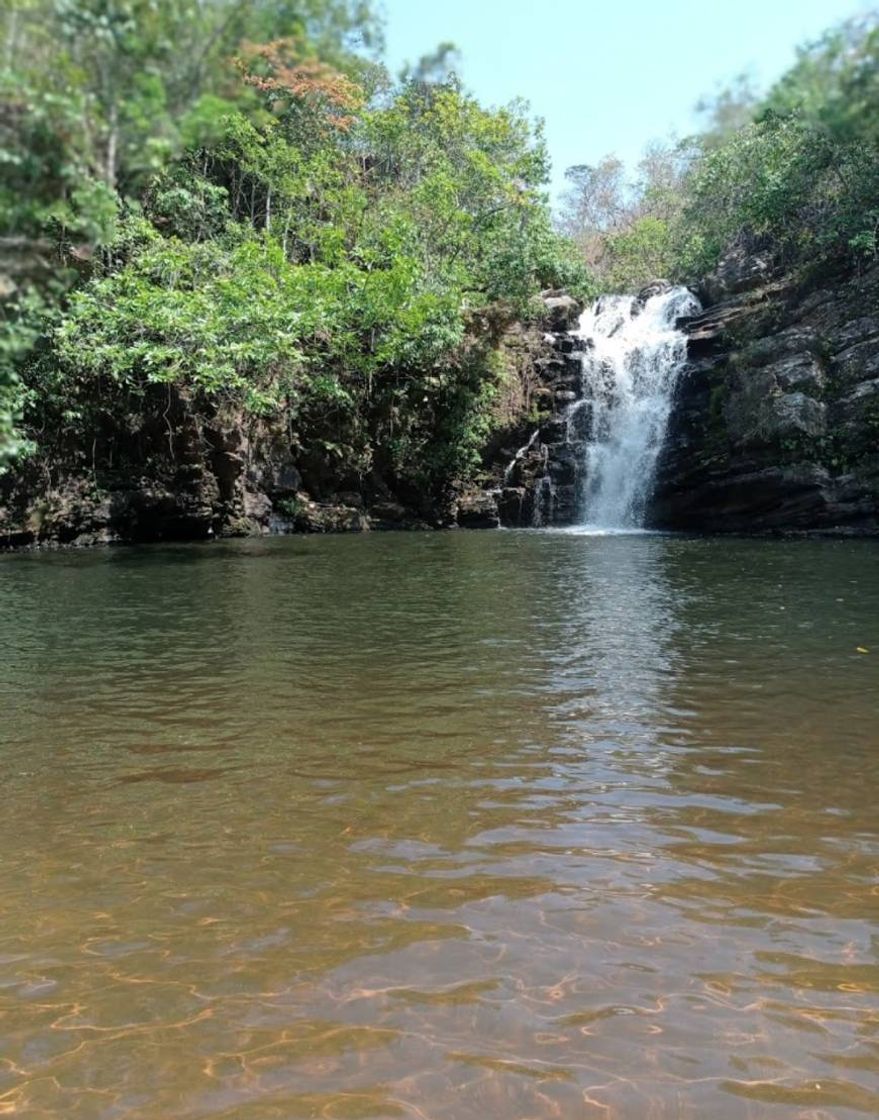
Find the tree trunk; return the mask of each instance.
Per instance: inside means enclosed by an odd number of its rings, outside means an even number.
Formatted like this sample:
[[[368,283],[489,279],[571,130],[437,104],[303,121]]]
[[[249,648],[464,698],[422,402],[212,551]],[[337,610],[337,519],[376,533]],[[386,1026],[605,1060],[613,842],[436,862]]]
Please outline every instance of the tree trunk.
[[[117,102],[112,100],[109,111],[109,126],[106,153],[105,174],[105,180],[110,189],[115,189],[117,176],[118,148],[119,135],[118,112]]]

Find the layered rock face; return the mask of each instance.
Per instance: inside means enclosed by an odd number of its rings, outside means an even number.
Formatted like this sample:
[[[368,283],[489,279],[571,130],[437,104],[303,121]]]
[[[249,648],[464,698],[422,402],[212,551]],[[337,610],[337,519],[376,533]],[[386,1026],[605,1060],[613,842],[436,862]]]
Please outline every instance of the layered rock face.
[[[870,534],[879,532],[879,266],[858,277],[838,278],[809,292],[767,277],[766,262],[746,258],[725,261],[705,289],[720,299],[688,324],[690,360],[680,380],[665,446],[660,462],[650,521],[658,527],[713,532],[833,531]]]
[[[449,514],[413,500],[402,503],[377,476],[363,479],[347,473],[324,456],[296,453],[283,423],[251,422],[232,416],[212,420],[196,419],[184,400],[172,394],[142,407],[131,420],[129,439],[117,439],[116,459],[95,472],[81,449],[75,448],[53,459],[24,460],[17,469],[0,477],[0,548],[207,539],[217,536],[249,536],[295,532],[348,532],[374,528],[423,528]],[[123,430],[127,418],[118,415],[114,421]]]
[[[497,522],[508,527],[535,527],[570,524],[576,521],[582,492],[585,445],[582,432],[573,430],[568,418],[572,404],[583,396],[583,368],[580,354],[585,345],[582,339],[574,335],[583,307],[564,292],[545,293],[546,314],[543,325],[545,330],[532,353],[533,406],[531,414],[510,431],[490,458],[491,481],[486,492],[496,504]]]

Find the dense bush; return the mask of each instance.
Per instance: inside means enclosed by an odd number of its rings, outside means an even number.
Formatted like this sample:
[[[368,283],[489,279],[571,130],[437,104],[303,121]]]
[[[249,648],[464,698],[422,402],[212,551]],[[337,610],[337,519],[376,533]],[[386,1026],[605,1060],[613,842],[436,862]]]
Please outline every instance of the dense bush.
[[[91,278],[73,292],[46,348],[26,367],[30,428],[60,430],[69,442],[101,430],[120,398],[130,405],[158,385],[173,386],[197,416],[210,417],[223,410],[243,416],[283,415],[300,447],[319,447],[361,474],[377,466],[386,477],[437,490],[475,467],[499,373],[495,354],[498,326],[529,313],[539,289],[563,284],[586,292],[589,278],[566,242],[553,231],[543,191],[548,172],[544,143],[519,106],[488,112],[450,78],[435,84],[414,77],[373,94],[308,51],[298,39],[252,49],[239,63],[244,80],[260,99],[263,115],[231,114],[218,137],[153,179],[136,209],[119,203],[111,216],[115,232],[91,258]]]
[[[570,173],[572,185],[562,220],[563,228],[576,239],[608,287],[633,288],[659,274],[693,282],[712,269],[729,245],[760,246],[783,269],[821,269],[837,263],[854,267],[877,257],[879,222],[879,29],[876,14],[846,22],[800,52],[796,64],[761,100],[742,79],[701,107],[710,113],[705,132],[666,149],[659,148],[642,164],[635,182],[628,183],[621,164],[610,157],[594,168],[573,168]]]
[[[678,233],[678,271],[692,277],[712,267],[725,247],[738,238],[770,247],[779,266],[790,268],[841,259],[852,261],[876,257],[879,222],[879,153],[868,145],[841,143],[799,115],[780,116],[768,112],[760,121],[747,125],[697,163],[689,180]]]

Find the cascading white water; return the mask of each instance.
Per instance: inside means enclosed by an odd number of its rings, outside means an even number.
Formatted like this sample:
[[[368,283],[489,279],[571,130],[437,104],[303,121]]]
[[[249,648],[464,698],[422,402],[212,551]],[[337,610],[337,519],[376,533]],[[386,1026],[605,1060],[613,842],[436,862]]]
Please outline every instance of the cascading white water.
[[[582,524],[602,529],[636,529],[642,527],[667,426],[676,381],[686,359],[686,336],[675,327],[678,320],[701,310],[697,298],[685,287],[675,287],[647,298],[643,304],[633,296],[603,296],[581,317],[577,334],[587,342],[583,355],[583,400],[573,408],[570,419],[585,438],[584,491],[581,516]]]

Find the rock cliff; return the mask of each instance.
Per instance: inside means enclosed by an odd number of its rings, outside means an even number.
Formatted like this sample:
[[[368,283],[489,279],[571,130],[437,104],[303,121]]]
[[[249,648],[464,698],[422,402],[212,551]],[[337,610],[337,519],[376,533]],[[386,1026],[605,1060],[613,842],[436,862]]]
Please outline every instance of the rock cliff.
[[[775,275],[767,257],[732,250],[701,289],[705,310],[686,324],[689,359],[679,381],[649,513],[649,525],[658,528],[702,532],[879,534],[879,265],[856,276],[836,275],[806,284]],[[551,297],[543,352],[535,355],[536,396],[545,406],[537,422],[519,430],[520,447],[509,439],[494,459],[491,486],[500,522],[507,526],[566,525],[576,521],[584,486],[584,442],[589,434],[589,409],[570,414],[570,404],[583,395],[580,349],[589,343],[569,333],[576,323],[573,307],[565,318]],[[655,291],[650,286],[639,293],[642,301]]]
[[[807,287],[768,277],[764,261],[727,261],[705,288],[718,299],[688,324],[690,360],[680,380],[663,455],[660,462],[651,518],[653,525],[667,528],[715,532],[829,531],[847,533],[879,533],[879,266],[856,277],[834,277]]]
[[[53,441],[53,452],[24,460],[0,478],[0,547],[19,547],[207,539],[216,536],[254,536],[272,533],[358,531],[369,528],[419,528],[440,523],[451,514],[417,495],[395,495],[377,474],[361,477],[330,458],[298,447],[281,420],[254,420],[218,413],[208,418],[194,410],[186,399],[171,390],[147,395],[130,414],[112,416],[114,458],[94,468],[88,449]]]

